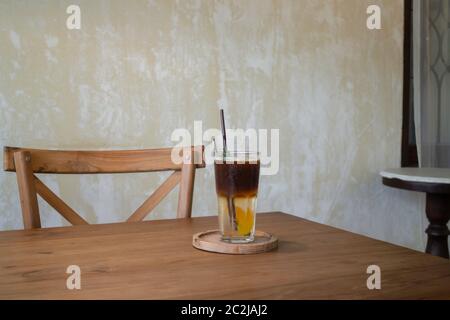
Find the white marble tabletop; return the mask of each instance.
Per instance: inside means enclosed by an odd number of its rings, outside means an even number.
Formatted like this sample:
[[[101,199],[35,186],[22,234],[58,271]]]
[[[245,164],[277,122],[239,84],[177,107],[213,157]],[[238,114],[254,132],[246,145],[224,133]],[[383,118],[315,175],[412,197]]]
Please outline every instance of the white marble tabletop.
[[[436,183],[446,184],[450,184],[450,168],[399,168],[395,169],[387,169],[380,172],[380,175],[385,178],[393,179],[394,178],[410,182]]]

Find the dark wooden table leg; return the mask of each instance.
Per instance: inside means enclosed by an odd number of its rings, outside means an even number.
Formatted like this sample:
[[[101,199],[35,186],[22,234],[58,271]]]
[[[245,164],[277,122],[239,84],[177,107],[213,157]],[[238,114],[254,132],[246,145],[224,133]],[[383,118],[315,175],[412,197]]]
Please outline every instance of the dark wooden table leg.
[[[446,194],[437,194],[427,193],[426,200],[426,214],[430,223],[425,232],[428,234],[428,239],[426,249],[426,253],[446,258],[449,259],[448,236],[450,233],[447,224],[450,218],[450,195]]]

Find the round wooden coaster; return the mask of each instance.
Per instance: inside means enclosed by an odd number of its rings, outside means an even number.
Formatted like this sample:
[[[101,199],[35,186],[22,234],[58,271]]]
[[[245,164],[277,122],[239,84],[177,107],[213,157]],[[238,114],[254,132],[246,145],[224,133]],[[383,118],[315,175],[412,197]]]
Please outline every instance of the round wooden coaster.
[[[219,230],[210,230],[205,232],[201,232],[194,235],[192,244],[195,248],[206,251],[229,254],[255,254],[270,251],[278,247],[278,239],[272,235],[262,231],[255,231],[255,240],[250,243],[238,244],[228,243],[221,240],[221,235]]]

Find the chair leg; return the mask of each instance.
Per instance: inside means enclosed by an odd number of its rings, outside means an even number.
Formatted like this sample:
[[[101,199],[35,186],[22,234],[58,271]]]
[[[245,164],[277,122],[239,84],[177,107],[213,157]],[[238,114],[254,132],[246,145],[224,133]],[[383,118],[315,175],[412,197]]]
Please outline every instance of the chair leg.
[[[19,151],[14,153],[14,160],[19,191],[20,200],[22,211],[24,227],[25,229],[40,228],[41,226],[37,197],[31,164],[31,156],[29,152],[25,151]]]
[[[195,175],[194,151],[190,148],[185,148],[183,151],[183,165],[181,171],[181,178],[178,203],[177,218],[190,218],[191,216],[194,185]]]

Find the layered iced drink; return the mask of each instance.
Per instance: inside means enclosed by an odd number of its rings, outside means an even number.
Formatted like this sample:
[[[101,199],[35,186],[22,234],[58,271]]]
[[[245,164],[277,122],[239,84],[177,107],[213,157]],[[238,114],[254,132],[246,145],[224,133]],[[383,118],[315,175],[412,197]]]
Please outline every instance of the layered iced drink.
[[[215,174],[216,190],[218,198],[218,203],[219,225],[223,241],[235,243],[244,243],[254,241],[256,205],[259,179],[260,163],[257,153],[243,152],[227,152],[216,154],[215,160]]]

